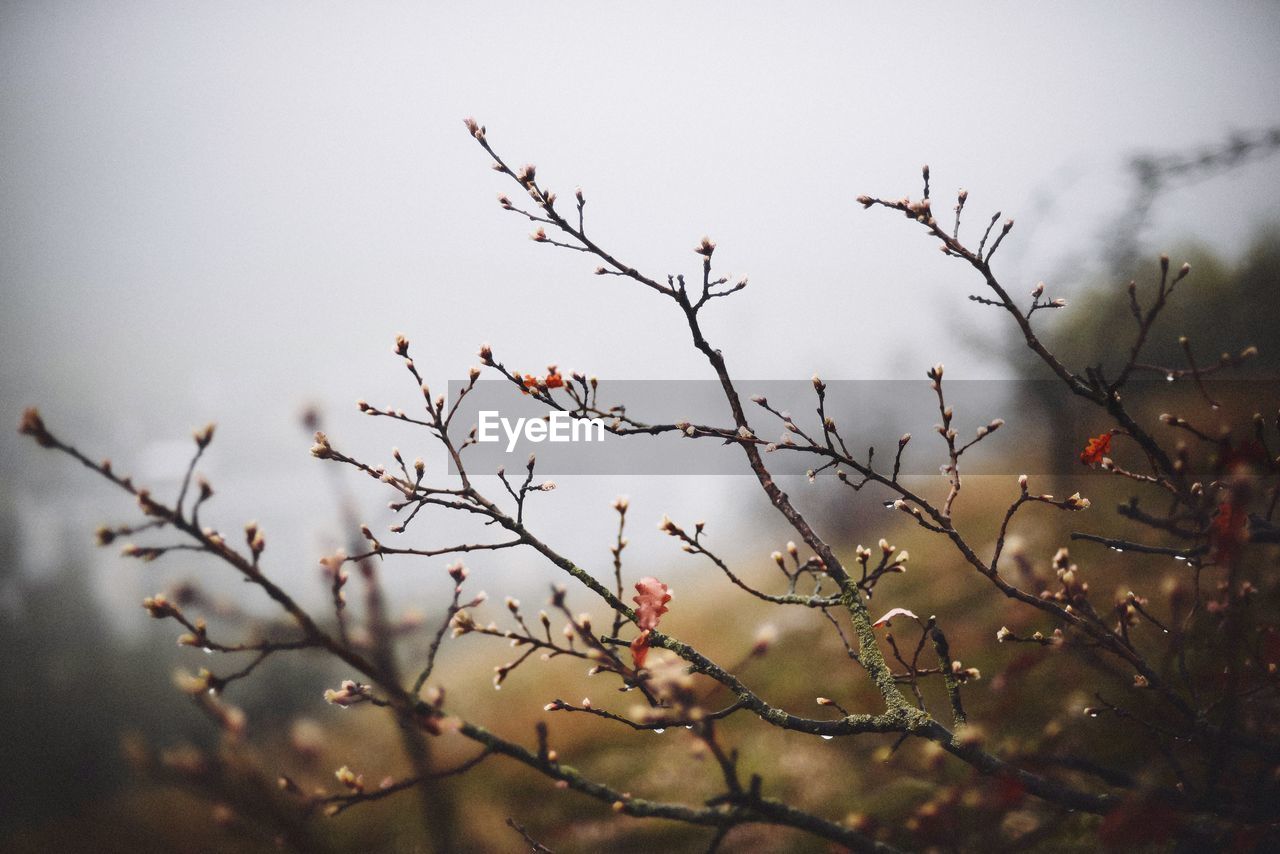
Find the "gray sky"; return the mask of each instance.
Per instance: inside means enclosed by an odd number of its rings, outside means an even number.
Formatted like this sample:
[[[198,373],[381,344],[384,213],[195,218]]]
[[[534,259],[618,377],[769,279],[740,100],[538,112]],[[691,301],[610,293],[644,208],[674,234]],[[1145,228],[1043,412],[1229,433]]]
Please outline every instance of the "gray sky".
[[[1066,296],[1088,275],[1096,240],[1126,198],[1123,158],[1133,150],[1184,150],[1239,130],[1275,125],[1280,6],[1268,3],[913,4],[913,11],[872,4],[645,4],[642,10],[593,4],[41,2],[0,4],[0,400],[11,423],[24,403],[39,403],[53,426],[154,476],[180,465],[188,429],[215,418],[223,431],[210,469],[221,481],[225,509],[274,521],[303,552],[315,542],[324,480],[309,461],[295,415],[307,401],[326,405],[333,435],[374,454],[401,440],[353,417],[354,399],[410,403],[413,389],[388,351],[394,332],[407,332],[433,385],[464,374],[484,340],[512,365],[535,371],[550,361],[606,378],[706,377],[669,305],[636,287],[593,277],[588,259],[531,244],[527,227],[493,202],[505,187],[460,123],[474,114],[510,161],[537,163],[541,180],[566,196],[579,184],[588,193],[588,228],[634,265],[658,275],[697,269],[690,249],[704,232],[717,240],[720,269],[752,276],[747,291],[716,306],[708,327],[740,377],[913,377],[937,359],[973,377],[1000,373],[963,343],[995,320],[965,300],[973,280],[901,219],[859,209],[856,194],[918,195],[920,164],[931,163],[937,196],[970,189],[971,228],[995,208],[1019,220],[999,270],[1012,287],[1047,277]],[[1152,254],[1189,235],[1237,252],[1260,221],[1277,220],[1280,164],[1270,161],[1164,199],[1149,240]],[[57,550],[59,524],[107,517],[104,491],[67,492],[82,476],[39,460],[7,430],[0,438],[0,475],[23,503],[29,538]],[[639,527],[664,511],[691,513],[729,485],[680,483],[678,489],[638,482],[587,482],[562,500],[604,553],[612,494],[649,495]]]

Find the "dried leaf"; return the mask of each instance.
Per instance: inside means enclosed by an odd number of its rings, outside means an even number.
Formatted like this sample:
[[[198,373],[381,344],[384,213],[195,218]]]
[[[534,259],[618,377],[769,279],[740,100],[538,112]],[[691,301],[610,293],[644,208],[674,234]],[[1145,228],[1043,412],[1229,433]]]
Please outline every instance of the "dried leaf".
[[[905,616],[914,619],[918,619],[917,615],[905,608],[893,608],[873,624],[873,628],[888,624],[894,618],[898,616]]]

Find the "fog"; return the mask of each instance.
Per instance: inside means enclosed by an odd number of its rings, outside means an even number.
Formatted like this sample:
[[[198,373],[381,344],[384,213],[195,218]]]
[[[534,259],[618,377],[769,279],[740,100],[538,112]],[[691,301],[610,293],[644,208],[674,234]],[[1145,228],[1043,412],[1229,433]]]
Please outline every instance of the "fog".
[[[398,443],[413,455],[430,448],[355,413],[356,398],[407,407],[416,391],[390,350],[394,333],[406,333],[432,386],[462,377],[485,340],[512,366],[534,371],[551,362],[609,379],[708,378],[671,305],[626,281],[593,278],[590,260],[529,242],[527,226],[493,202],[506,187],[460,121],[474,114],[509,161],[537,163],[540,179],[563,195],[584,188],[589,230],[627,262],[656,276],[697,269],[692,247],[704,233],[716,240],[718,268],[750,277],[750,287],[710,312],[707,331],[741,378],[916,379],[938,359],[957,377],[1003,376],[988,352],[1001,319],[964,300],[974,281],[905,222],[855,205],[857,194],[918,195],[920,164],[930,163],[937,198],[968,188],[971,230],[997,209],[1018,220],[997,267],[1011,287],[1046,279],[1070,298],[1097,272],[1102,245],[1134,192],[1126,161],[1135,152],[1184,152],[1280,121],[1275,105],[1280,9],[1273,4],[930,4],[910,11],[865,5],[647,4],[641,12],[590,4],[34,3],[0,5],[0,406],[14,424],[23,405],[38,404],[51,427],[95,456],[109,454],[158,489],[176,489],[193,428],[215,419],[219,435],[204,467],[218,488],[217,523],[233,530],[250,517],[263,521],[281,577],[308,585],[315,556],[342,539],[323,466],[309,458],[299,412],[318,405],[334,441],[376,458]],[[0,435],[0,478],[32,572],[45,571],[88,543],[92,523],[128,515],[129,504],[7,431]],[[599,543],[591,559],[605,559],[613,494],[630,492],[640,525],[664,512],[730,526],[744,480],[576,478],[534,512],[554,539]],[[1193,238],[1230,257],[1276,214],[1280,163],[1268,159],[1165,195],[1141,241],[1149,255]],[[158,586],[153,572],[103,555],[95,565],[95,584],[126,623],[145,620],[135,600]],[[385,525],[384,496],[360,492],[362,513]],[[640,559],[661,559],[670,546],[636,536]],[[761,530],[747,544],[763,547],[776,532]]]

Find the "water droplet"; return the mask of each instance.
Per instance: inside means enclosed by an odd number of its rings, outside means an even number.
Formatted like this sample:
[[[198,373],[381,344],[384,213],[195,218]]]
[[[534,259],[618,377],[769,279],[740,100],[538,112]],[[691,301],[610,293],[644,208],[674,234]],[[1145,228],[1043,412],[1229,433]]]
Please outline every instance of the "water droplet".
[[[1092,718],[1098,718],[1100,713],[1096,710],[1090,710],[1087,715]]]
[[[691,730],[693,728],[692,725],[686,725],[684,728],[687,730]]]
[[[203,647],[202,650],[205,654],[209,655],[213,655],[214,651],[212,648],[207,647]]]
[[[653,731],[656,734],[661,734],[665,732],[665,728],[654,728]]]
[[[832,740],[834,736],[830,735],[824,735],[826,734],[819,736],[824,740]]]
[[[1123,553],[1124,549],[1120,547],[1116,546],[1110,546],[1111,550],[1116,552],[1119,553]]]
[[[1181,555],[1174,555],[1174,559],[1181,562],[1184,562],[1188,560],[1187,556]]]
[[[1175,375],[1172,373],[1168,373],[1166,376],[1166,382],[1175,382]]]

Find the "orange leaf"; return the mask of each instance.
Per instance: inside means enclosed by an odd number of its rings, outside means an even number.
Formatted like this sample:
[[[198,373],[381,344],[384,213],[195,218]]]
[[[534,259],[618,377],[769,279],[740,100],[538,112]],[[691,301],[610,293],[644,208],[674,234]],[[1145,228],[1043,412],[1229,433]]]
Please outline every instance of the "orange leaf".
[[[1087,445],[1080,455],[1081,463],[1092,466],[1100,464],[1105,456],[1110,453],[1111,433],[1105,433],[1089,439]]]

